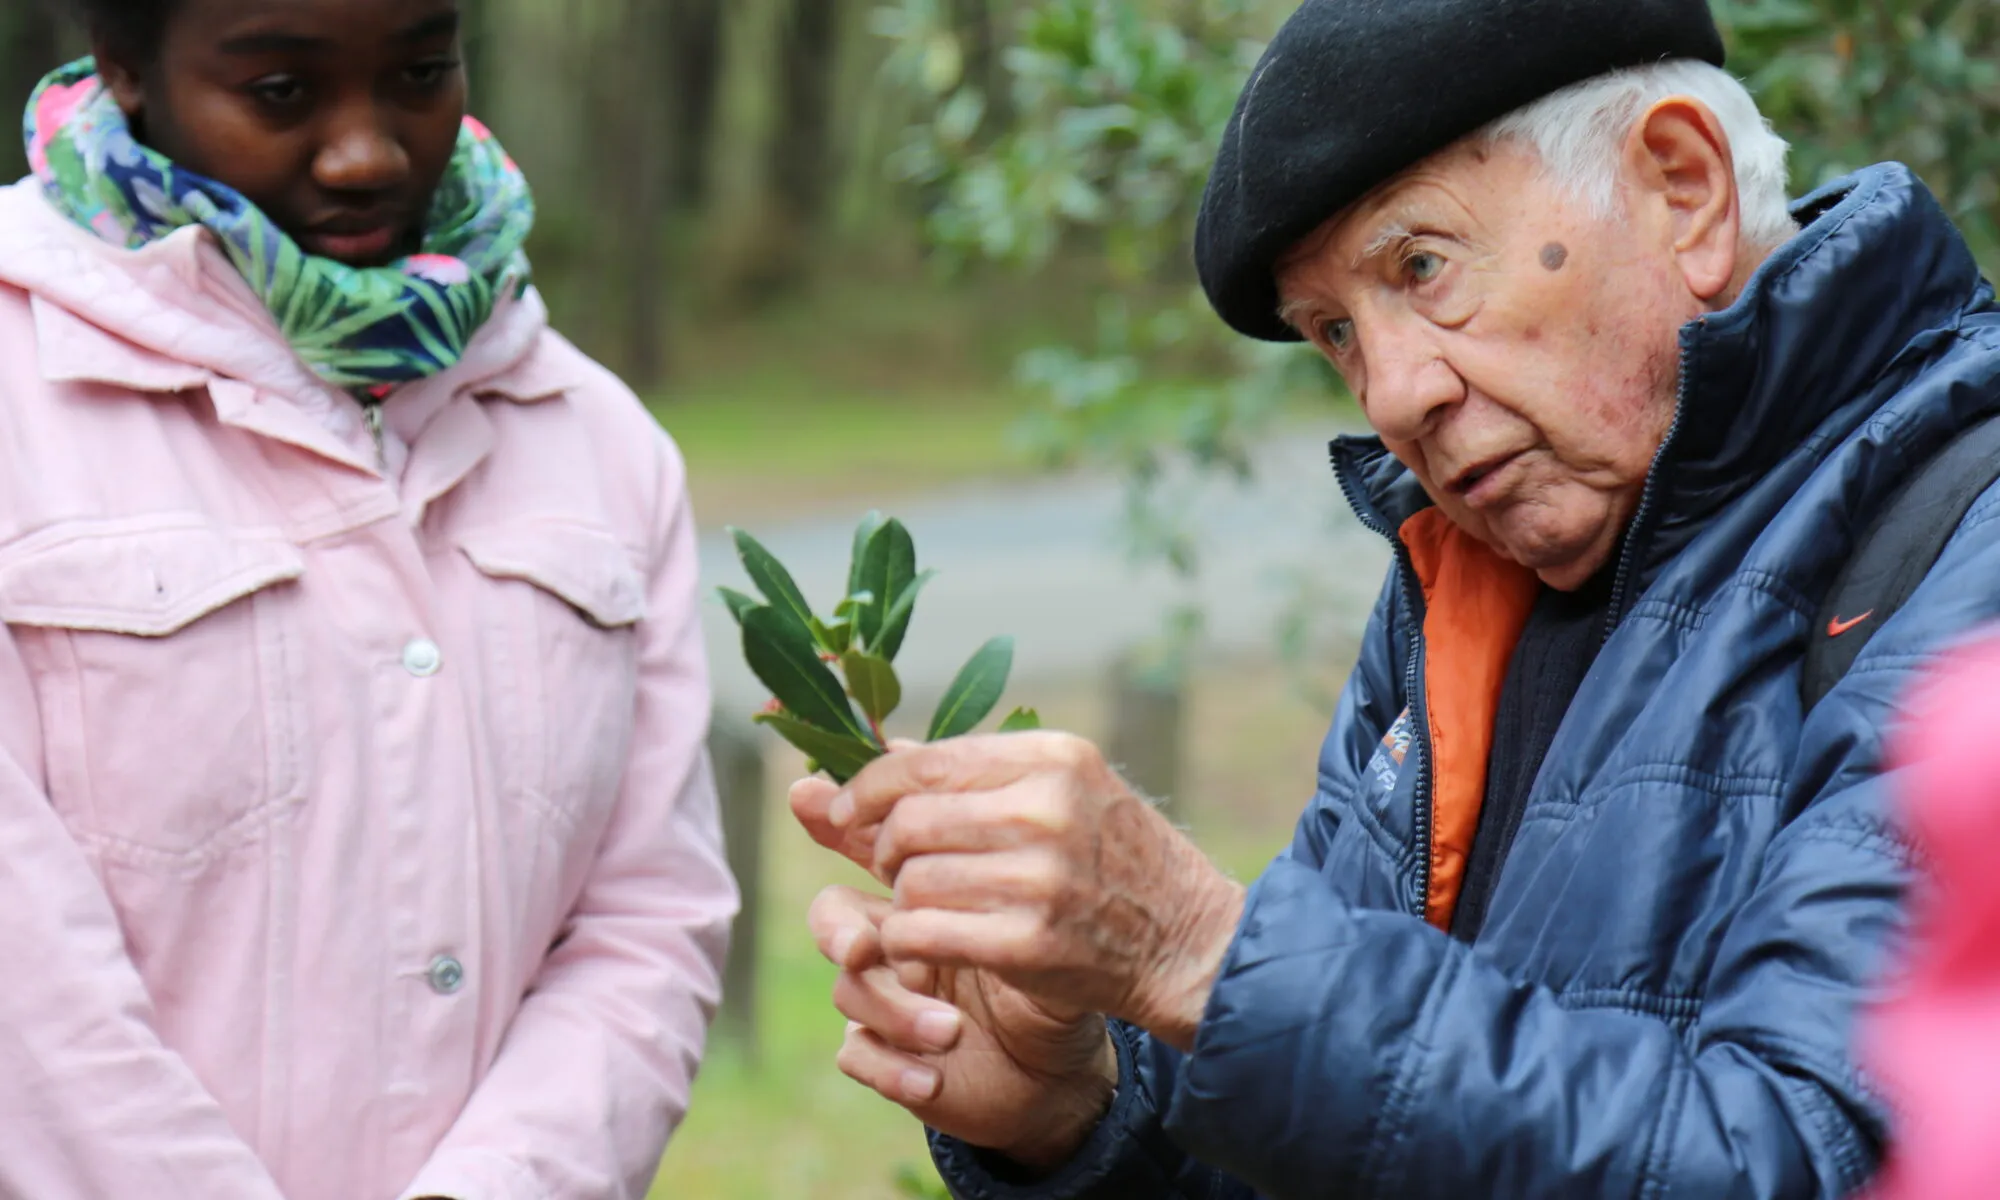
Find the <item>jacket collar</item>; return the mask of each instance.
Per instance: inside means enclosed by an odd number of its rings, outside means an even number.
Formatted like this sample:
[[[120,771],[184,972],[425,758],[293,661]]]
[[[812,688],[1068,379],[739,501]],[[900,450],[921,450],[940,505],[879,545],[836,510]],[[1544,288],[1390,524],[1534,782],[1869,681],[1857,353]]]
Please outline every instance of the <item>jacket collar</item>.
[[[1891,163],[1866,169],[1801,200],[1793,209],[1805,228],[1763,263],[1733,306],[1690,322],[1681,331],[1680,397],[1673,431],[1655,459],[1638,537],[1644,567],[1654,567],[1676,554],[1714,514],[1810,439],[1832,446],[1881,406],[1894,389],[1876,386],[1900,358],[1947,338],[1967,313],[1991,304],[1992,294],[1970,252],[1930,192],[1906,167]],[[1333,442],[1332,455],[1343,489],[1364,523],[1387,535],[1431,502],[1412,476],[1375,437],[1343,437]]]

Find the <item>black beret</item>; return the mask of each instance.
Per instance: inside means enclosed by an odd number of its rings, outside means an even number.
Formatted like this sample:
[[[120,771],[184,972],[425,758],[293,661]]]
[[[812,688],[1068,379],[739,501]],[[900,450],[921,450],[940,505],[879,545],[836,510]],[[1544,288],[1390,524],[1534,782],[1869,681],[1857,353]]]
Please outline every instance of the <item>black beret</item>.
[[[1725,49],[1706,0],[1305,0],[1269,44],[1238,101],[1210,177],[1196,224],[1196,263],[1209,300],[1226,322],[1247,336],[1274,341],[1300,340],[1280,318],[1272,266],[1283,253],[1332,216],[1399,172],[1501,117],[1572,84],[1615,70],[1671,59],[1696,59],[1722,66]]]

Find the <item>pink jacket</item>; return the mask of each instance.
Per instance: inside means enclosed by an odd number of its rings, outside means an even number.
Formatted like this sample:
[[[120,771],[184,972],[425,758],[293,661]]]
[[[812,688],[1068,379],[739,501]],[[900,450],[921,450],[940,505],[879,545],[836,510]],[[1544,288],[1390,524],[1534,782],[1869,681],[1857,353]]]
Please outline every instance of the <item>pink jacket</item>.
[[[113,248],[54,214],[30,184],[0,190],[0,974],[0,1194],[44,1200],[369,1200],[432,1195],[478,1200],[642,1196],[689,1097],[735,906],[703,744],[709,705],[697,610],[695,541],[678,453],[624,387],[551,331],[535,296],[501,308],[456,368],[395,395],[380,455],[354,403],[308,376],[207,234],[186,229],[138,253]]]

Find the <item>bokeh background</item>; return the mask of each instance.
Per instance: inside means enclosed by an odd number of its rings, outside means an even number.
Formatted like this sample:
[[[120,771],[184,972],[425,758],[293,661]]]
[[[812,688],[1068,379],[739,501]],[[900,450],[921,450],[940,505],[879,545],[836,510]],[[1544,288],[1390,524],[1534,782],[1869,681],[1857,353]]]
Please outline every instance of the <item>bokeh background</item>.
[[[559,327],[629,380],[688,455],[709,583],[741,583],[721,529],[749,527],[794,567],[812,598],[830,606],[844,578],[848,529],[871,506],[904,517],[939,580],[925,596],[902,662],[914,712],[986,636],[1012,632],[1021,647],[1010,700],[1038,705],[1047,721],[1105,740],[1221,863],[1247,878],[1282,844],[1312,785],[1314,754],[1387,553],[1349,520],[1323,459],[1325,438],[1360,423],[1332,378],[1303,352],[1236,343],[1199,303],[1188,258],[1191,219],[1212,147],[1259,46],[1293,6],[1273,0],[466,0],[474,105],[531,175],[541,212],[530,252]],[[808,845],[783,813],[782,792],[800,760],[746,720],[762,698],[739,664],[726,618],[711,605],[710,640],[737,858],[756,902],[740,928],[734,1005],[659,1180],[657,1197],[838,1200],[938,1194],[913,1122],[840,1077],[831,1064],[843,1030],[801,918],[818,887],[858,879]],[[1794,149],[1795,193],[1883,158],[1910,163],[1938,193],[1991,271],[2000,261],[2000,0],[1714,0],[1739,73]],[[43,0],[5,0],[0,6],[0,107],[16,112],[41,73],[85,48],[80,34]],[[24,171],[18,142],[0,143],[0,176]]]

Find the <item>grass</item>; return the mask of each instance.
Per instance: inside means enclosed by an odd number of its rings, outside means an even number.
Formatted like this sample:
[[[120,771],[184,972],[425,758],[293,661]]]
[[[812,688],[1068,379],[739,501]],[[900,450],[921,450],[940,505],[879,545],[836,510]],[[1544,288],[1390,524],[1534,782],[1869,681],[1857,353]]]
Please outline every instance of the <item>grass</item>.
[[[1025,396],[997,385],[894,394],[859,394],[812,387],[788,379],[750,379],[697,387],[670,404],[655,405],[656,414],[679,443],[689,463],[689,485],[697,516],[704,525],[748,522],[809,512],[824,505],[851,508],[882,504],[970,479],[1030,475],[1035,465],[1012,445],[1009,434],[1030,403]]]
[[[673,350],[674,378],[648,398],[649,405],[680,444],[690,464],[690,485],[697,513],[707,526],[796,514],[825,504],[882,503],[968,479],[1030,474],[1035,466],[1009,435],[1035,399],[1012,381],[1013,364],[1023,350],[1066,337],[1088,320],[1094,288],[1069,286],[1060,278],[1025,279],[999,276],[948,284],[896,271],[841,270],[836,264],[820,272],[814,282],[750,316],[712,316],[680,333]]]
[[[760,932],[760,1059],[753,1065],[734,1045],[717,1045],[697,1083],[690,1116],[672,1144],[652,1194],[655,1200],[883,1200],[897,1196],[894,1177],[905,1166],[930,1176],[920,1128],[906,1113],[846,1079],[833,1066],[845,1021],[830,1005],[833,969],[818,956],[803,923],[811,897],[830,882],[865,886],[861,873],[810,843],[785,813],[782,791],[802,766],[797,756],[773,740],[765,843],[764,926]],[[1203,668],[1189,689],[1183,803],[1176,814],[1225,870],[1247,880],[1285,843],[1312,786],[1313,764],[1326,718],[1289,694],[1283,674],[1271,663],[1225,663]],[[1033,698],[1051,724],[1093,737],[1109,727],[1095,681],[1021,681],[1015,690]]]

